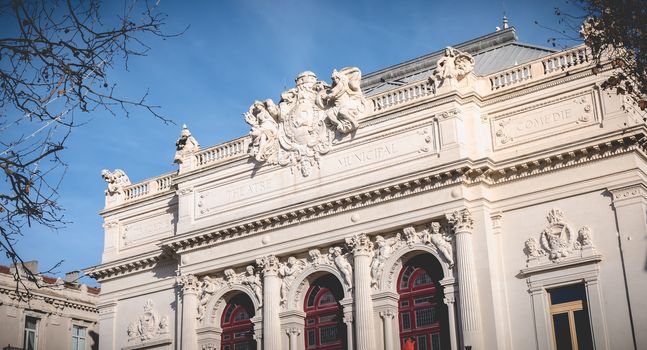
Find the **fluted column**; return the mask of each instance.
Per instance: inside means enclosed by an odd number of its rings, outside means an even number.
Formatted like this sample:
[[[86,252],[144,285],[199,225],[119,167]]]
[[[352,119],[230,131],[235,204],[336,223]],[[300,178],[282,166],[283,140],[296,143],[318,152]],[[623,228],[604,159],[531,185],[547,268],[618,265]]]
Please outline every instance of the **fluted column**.
[[[347,239],[346,242],[353,252],[354,268],[355,313],[356,337],[357,350],[371,350],[375,349],[373,312],[371,293],[371,277],[370,270],[371,256],[373,245],[369,238],[364,233]]]
[[[391,309],[383,311],[379,313],[383,320],[384,324],[384,334],[385,350],[394,350],[393,345],[394,345],[393,336],[393,330],[392,325],[395,314]]]
[[[479,304],[477,280],[472,246],[473,220],[470,212],[466,209],[452,213],[448,218],[451,225],[452,225],[456,240],[456,262],[459,291],[459,307],[463,341],[462,343],[464,347],[471,347],[472,350],[478,350],[482,349],[482,342],[480,309]]]
[[[281,334],[279,313],[280,311],[280,294],[281,280],[278,275],[279,263],[277,258],[273,255],[269,255],[255,261],[263,273],[263,346],[264,350],[282,350],[281,345]]]
[[[182,324],[181,347],[182,350],[196,350],[198,349],[196,328],[197,330],[197,298],[199,286],[199,281],[195,276],[191,274],[179,276],[177,281],[182,289]]]
[[[297,328],[289,328],[291,329],[286,329],[286,332],[289,337],[290,350],[297,350],[298,348],[298,337],[301,333],[301,329]]]

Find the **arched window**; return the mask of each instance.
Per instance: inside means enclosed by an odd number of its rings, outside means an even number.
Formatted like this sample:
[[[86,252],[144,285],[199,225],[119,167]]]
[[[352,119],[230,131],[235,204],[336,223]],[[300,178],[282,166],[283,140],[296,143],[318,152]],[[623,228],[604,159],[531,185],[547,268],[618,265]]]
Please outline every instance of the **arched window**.
[[[256,344],[253,338],[253,324],[250,319],[254,316],[254,310],[253,305],[247,296],[243,294],[239,294],[230,300],[225,307],[223,313],[221,321],[222,335],[221,350],[247,350],[256,349]]]
[[[415,350],[433,350],[448,349],[446,318],[446,308],[442,301],[441,292],[437,284],[438,277],[430,273],[431,268],[425,265],[424,259],[414,258],[403,266],[398,280],[399,308],[400,343],[403,348],[406,341],[412,337],[415,342]]]
[[[342,321],[342,309],[339,304],[338,300],[343,296],[340,283],[332,276],[325,276],[316,280],[310,287],[306,295],[304,309],[306,313],[305,324],[305,344],[307,350],[318,349],[334,350],[341,349],[346,349],[346,338],[345,327]]]

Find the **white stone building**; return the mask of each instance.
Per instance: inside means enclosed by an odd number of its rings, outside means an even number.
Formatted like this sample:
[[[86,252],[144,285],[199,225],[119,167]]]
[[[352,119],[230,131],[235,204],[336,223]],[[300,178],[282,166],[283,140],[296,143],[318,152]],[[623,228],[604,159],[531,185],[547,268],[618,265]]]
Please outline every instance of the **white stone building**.
[[[582,46],[558,52],[518,42],[514,29],[510,28],[363,76],[357,68],[343,68],[324,83],[311,72],[299,73],[294,88],[282,93],[280,99],[256,101],[244,118],[253,127],[250,135],[204,149],[185,127],[177,144],[178,171],[133,184],[122,170],[102,173],[108,185],[104,212],[105,246],[101,265],[86,270],[102,284],[99,306],[101,349],[402,349],[409,338],[415,341],[415,349],[647,349],[646,173],[644,115],[624,98],[599,89],[611,66],[606,64],[593,75],[590,52]]]
[[[97,298],[99,289],[77,283],[78,271],[67,274],[65,279],[38,274],[38,262],[27,262],[24,266],[34,273],[35,279],[22,268],[0,266],[0,349],[49,350],[96,350],[99,344]],[[21,276],[22,283],[16,283],[15,275]]]

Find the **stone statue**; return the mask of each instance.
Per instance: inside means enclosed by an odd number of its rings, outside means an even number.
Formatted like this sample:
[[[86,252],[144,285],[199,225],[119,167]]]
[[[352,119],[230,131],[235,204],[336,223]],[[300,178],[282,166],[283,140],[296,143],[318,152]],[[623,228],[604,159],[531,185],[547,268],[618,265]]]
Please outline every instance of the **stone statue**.
[[[255,101],[244,116],[247,123],[253,127],[249,134],[252,136],[251,154],[259,162],[267,162],[272,164],[277,162],[276,154],[278,150],[278,127],[279,109],[270,98],[264,101]]]
[[[546,254],[545,253],[545,252],[541,249],[537,240],[533,237],[532,237],[525,241],[525,252],[528,257],[532,257],[534,258],[539,257]]]
[[[210,299],[216,291],[217,287],[216,283],[208,276],[204,276],[202,280],[199,297],[198,314],[197,316],[198,320],[202,320],[206,312],[206,306]]]
[[[332,247],[329,251],[331,258],[334,262],[336,266],[341,273],[348,288],[352,288],[353,285],[352,280],[352,267],[348,260],[344,254],[343,255],[340,247]]]
[[[286,263],[282,264],[279,268],[278,274],[283,280],[281,286],[280,294],[281,300],[281,304],[284,304],[287,300],[288,287],[288,283],[287,279],[291,276],[300,268],[299,261],[295,257],[291,256]]]
[[[461,52],[451,47],[447,47],[444,52],[444,56],[437,61],[436,69],[434,70],[432,79],[439,85],[442,85],[445,81],[449,81],[451,86],[454,82],[460,80],[472,71],[474,66],[475,60],[470,54]]]
[[[148,299],[144,306],[144,313],[138,318],[130,322],[127,329],[128,341],[138,340],[143,341],[147,341],[155,338],[162,334],[168,333],[168,318],[165,316],[161,318],[153,311],[154,305],[152,300]]]
[[[263,301],[262,288],[262,284],[261,280],[260,275],[255,273],[255,270],[253,266],[250,265],[246,267],[246,275],[242,278],[242,283],[249,286],[254,292],[259,303],[259,307],[262,305]]]
[[[448,263],[450,267],[454,265],[453,256],[453,249],[451,243],[451,237],[446,235],[442,231],[442,226],[437,222],[432,222],[429,227],[429,229],[423,236],[423,240],[425,243],[429,243],[433,244],[436,248],[442,255]]]
[[[176,151],[174,159],[174,163],[181,164],[183,163],[186,156],[194,153],[199,151],[200,147],[196,139],[192,135],[185,124],[183,126],[180,137],[176,142]]]
[[[128,177],[124,171],[120,169],[115,169],[113,173],[106,169],[105,169],[101,171],[102,178],[108,183],[108,187],[105,193],[110,196],[117,194],[123,194],[124,187],[130,185],[131,183]]]
[[[326,111],[329,120],[336,126],[337,130],[343,133],[348,133],[358,129],[358,119],[364,115],[366,110],[366,101],[363,95],[360,87],[361,77],[361,71],[355,67],[346,67],[339,71],[334,70],[332,74],[332,87],[320,93],[320,98],[323,103],[331,106]]]
[[[401,241],[401,235],[398,233],[395,237],[387,239],[380,235],[376,236],[375,243],[377,247],[375,255],[372,262],[371,267],[372,285],[376,286],[378,282],[382,275],[383,270],[383,266],[385,262],[391,255],[393,251],[395,246]]]

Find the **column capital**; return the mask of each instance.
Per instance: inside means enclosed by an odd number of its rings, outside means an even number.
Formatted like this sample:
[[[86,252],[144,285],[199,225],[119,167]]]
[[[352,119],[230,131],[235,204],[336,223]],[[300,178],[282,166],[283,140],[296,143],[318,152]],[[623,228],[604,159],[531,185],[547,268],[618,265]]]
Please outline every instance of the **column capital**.
[[[354,319],[353,317],[353,313],[351,312],[347,312],[349,313],[344,313],[343,320],[344,323],[348,324],[352,324]]]
[[[293,335],[297,336],[301,334],[302,330],[299,328],[294,327],[292,328],[285,329],[286,334],[289,335]]]
[[[373,250],[373,244],[370,239],[364,232],[360,234],[346,238],[346,243],[355,256],[364,255],[369,257]]]
[[[181,287],[183,294],[197,294],[199,289],[199,280],[195,275],[191,274],[184,274],[186,275],[181,275],[176,278],[176,283]]]
[[[261,258],[256,259],[256,263],[264,275],[278,275],[279,265],[279,261],[275,255],[268,255]]]
[[[452,224],[454,234],[465,233],[472,233],[474,228],[474,222],[471,214],[468,209],[464,209],[458,210],[452,213],[447,215],[447,218],[451,226]]]
[[[445,297],[443,299],[444,304],[447,305],[454,304],[455,302],[455,297],[452,293],[452,295],[445,295]]]
[[[395,313],[390,309],[386,309],[388,310],[380,311],[379,313],[380,317],[381,317],[386,320],[388,319],[392,319],[395,317]]]

